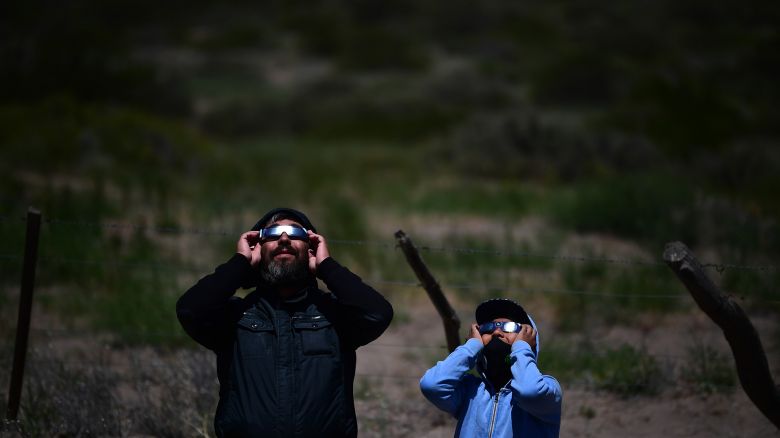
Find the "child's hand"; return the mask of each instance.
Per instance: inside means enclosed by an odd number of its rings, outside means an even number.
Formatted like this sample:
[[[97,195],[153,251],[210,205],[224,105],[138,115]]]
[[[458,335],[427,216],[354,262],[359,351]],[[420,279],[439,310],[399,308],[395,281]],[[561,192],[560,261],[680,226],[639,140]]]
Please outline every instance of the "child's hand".
[[[522,324],[520,332],[518,332],[516,337],[515,337],[514,341],[518,340],[522,340],[528,343],[531,347],[533,351],[536,351],[536,341],[537,331],[530,325],[526,324]]]
[[[480,342],[484,344],[482,337],[479,331],[478,326],[475,322],[471,324],[470,334],[470,338],[478,339]]]

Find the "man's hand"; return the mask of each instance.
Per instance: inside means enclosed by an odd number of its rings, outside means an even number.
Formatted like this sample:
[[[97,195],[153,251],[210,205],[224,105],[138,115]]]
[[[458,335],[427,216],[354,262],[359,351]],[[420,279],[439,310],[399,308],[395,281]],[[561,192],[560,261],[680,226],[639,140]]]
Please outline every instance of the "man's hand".
[[[309,230],[307,230],[309,241],[309,248],[308,252],[309,260],[309,267],[312,274],[316,276],[316,271],[319,264],[330,256],[324,237]]]
[[[249,261],[251,266],[255,267],[259,264],[261,257],[261,247],[259,239],[259,231],[250,231],[241,235],[237,244],[237,253],[238,253],[246,257]]]
[[[513,341],[522,340],[528,343],[531,347],[534,352],[536,351],[536,339],[537,331],[530,325],[526,324],[522,324],[520,332],[517,333],[517,335]]]

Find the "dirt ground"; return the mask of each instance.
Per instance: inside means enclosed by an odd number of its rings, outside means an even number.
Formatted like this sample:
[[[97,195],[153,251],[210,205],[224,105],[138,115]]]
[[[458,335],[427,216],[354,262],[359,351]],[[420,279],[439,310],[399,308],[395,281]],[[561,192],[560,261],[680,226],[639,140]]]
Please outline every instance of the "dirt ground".
[[[107,414],[101,391],[108,387],[119,414],[100,419],[110,426],[89,436],[212,436],[211,423],[216,405],[217,385],[213,354],[203,349],[166,350],[147,347],[113,348],[109,338],[98,336],[61,337],[55,332],[42,335],[39,327],[31,343],[30,370],[26,391],[52,397],[57,393],[72,396],[41,407],[61,409],[71,424],[60,428],[58,436],[78,436],[78,425]],[[397,313],[394,323],[378,340],[359,349],[354,392],[361,437],[452,437],[456,421],[434,408],[420,393],[418,383],[426,369],[446,356],[441,319],[421,290],[419,296],[392,301]],[[724,437],[757,438],[780,436],[780,432],[761,414],[738,386],[731,392],[700,395],[670,382],[658,395],[624,398],[608,392],[563,382],[564,402],[561,437]],[[598,328],[593,334],[606,342],[645,345],[652,355],[679,354],[693,337],[726,352],[729,348],[718,328],[696,309],[689,313],[650,319],[634,328],[619,326]],[[762,337],[775,376],[780,375],[777,346],[769,340],[777,331],[777,322],[766,318],[754,318],[753,322]],[[545,340],[556,335],[547,322],[551,316],[543,307],[531,305],[541,333],[540,367],[544,372]],[[454,303],[464,328],[471,318],[471,304]]]
[[[568,387],[564,384],[563,418],[561,429],[561,437],[733,437],[750,438],[780,436],[780,432],[754,406],[738,385],[732,393],[701,396],[672,387],[664,388],[658,396],[639,396],[626,399],[606,392],[576,386]],[[433,438],[454,436],[455,420],[438,411],[423,398],[418,387],[419,379],[428,367],[445,356],[442,323],[431,304],[421,302],[414,306],[404,306],[410,313],[403,324],[394,324],[377,342],[359,349],[356,385],[356,403],[362,436],[392,437],[417,436]],[[684,340],[692,334],[723,349],[728,347],[718,328],[703,315],[695,313],[666,319],[653,330],[639,334],[620,328],[603,328],[603,337],[630,342],[646,336],[674,351],[683,349]],[[760,319],[754,322],[759,331],[768,336],[775,322]],[[544,371],[544,331],[541,332],[540,368]],[[470,313],[459,306],[458,312],[464,325]],[[367,393],[361,392],[362,382],[369,382],[375,387]],[[771,360],[777,377],[778,360]]]

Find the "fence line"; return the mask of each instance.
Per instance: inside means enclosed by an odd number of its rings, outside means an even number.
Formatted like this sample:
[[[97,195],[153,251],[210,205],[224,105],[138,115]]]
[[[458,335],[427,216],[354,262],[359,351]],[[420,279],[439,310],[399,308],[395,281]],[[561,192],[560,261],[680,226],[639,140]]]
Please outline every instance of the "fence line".
[[[589,262],[635,266],[665,266],[664,263],[638,260],[571,255],[558,255],[471,248],[420,246],[423,251],[511,257],[534,257],[571,262]],[[619,381],[605,381],[584,376],[562,381],[568,388],[592,391],[627,390],[640,391],[645,388],[655,391],[671,382],[686,382],[692,386],[697,384],[686,380],[675,365],[670,372],[650,381],[641,378]],[[446,286],[451,289],[462,289],[496,290],[509,294],[519,294],[538,293],[633,298],[678,299],[689,296],[682,293],[619,293],[599,291],[580,291],[561,289],[523,288],[516,289],[480,284],[465,283]],[[39,259],[45,265],[53,263],[68,263],[85,265],[122,266],[153,269],[204,271],[201,267],[160,263],[153,261],[124,261],[77,259],[66,257],[51,257]],[[176,227],[153,227],[81,221],[59,221],[54,219],[46,221],[47,224],[90,227],[100,224],[101,228],[147,230],[152,229],[166,233],[228,236],[240,233],[217,232],[199,229],[183,229]],[[93,371],[116,371],[111,360],[95,361],[68,359],[63,359],[44,357],[31,360],[33,366],[41,366],[51,363],[82,368]],[[373,372],[357,372],[355,376],[362,379],[377,379],[418,381],[422,375]],[[365,347],[371,347],[409,350],[414,349],[426,349],[447,350],[445,345],[401,344],[375,342]],[[775,266],[765,266],[710,263],[703,265],[721,272],[727,269],[742,269],[768,271],[775,270]],[[346,245],[374,246],[386,249],[396,249],[395,245],[377,241],[363,240],[329,240],[329,244]],[[372,283],[387,284],[417,288],[421,286],[418,281],[396,280],[375,278],[367,281]],[[674,363],[692,363],[696,358],[661,354],[648,356],[654,360],[664,360]],[[133,334],[141,338],[184,338],[181,334],[177,336],[166,332],[120,332]],[[141,359],[140,364],[151,369],[169,369],[176,366],[169,362]],[[707,386],[714,388],[737,388],[735,383],[708,382]],[[13,254],[0,254],[0,260],[22,260],[21,256]],[[76,334],[74,330],[42,330],[47,334],[57,333]],[[94,336],[95,332],[86,330],[82,332]],[[0,221],[5,221],[6,217],[0,217]],[[767,301],[775,304],[780,301]],[[596,352],[609,350],[605,348]]]
[[[420,251],[481,255],[490,255],[502,257],[512,257],[535,258],[569,262],[591,262],[635,266],[651,266],[666,267],[665,263],[661,261],[589,256],[585,255],[568,255],[537,253],[529,251],[517,251],[462,247],[451,247],[424,245],[416,245]],[[109,229],[130,229],[138,231],[145,231],[149,230],[165,234],[181,234],[220,236],[239,236],[245,231],[215,230],[204,228],[191,228],[156,226],[116,222],[100,222],[88,220],[72,220],[52,218],[44,218],[43,222],[47,225],[62,225],[86,228]],[[776,271],[778,266],[768,265],[744,264],[727,262],[702,263],[702,267],[715,269],[719,272],[731,270]],[[329,244],[360,246],[369,246],[387,249],[394,249],[398,246],[394,242],[371,240],[328,239]],[[0,221],[14,221],[9,217],[0,217]]]
[[[450,284],[442,283],[446,288],[457,290],[474,290],[497,291],[512,294],[535,294],[539,293],[550,294],[579,295],[611,297],[651,298],[656,299],[661,298],[678,299],[688,295],[680,294],[672,294],[659,292],[647,293],[640,293],[626,292],[622,293],[591,291],[583,291],[560,289],[514,288],[509,288],[502,286],[479,284]],[[84,260],[61,258],[50,258],[44,257],[39,260],[45,266],[48,262],[90,265],[127,266],[145,268],[158,268],[164,270],[190,270],[194,272],[204,272],[203,268],[188,266],[179,267],[175,265],[160,264],[152,262],[122,262],[107,260]],[[396,280],[373,277],[367,279],[367,283],[419,288],[421,284],[417,281],[411,280]],[[0,254],[0,258],[5,258],[9,256]]]
[[[444,287],[454,290],[474,290],[498,292],[517,295],[538,294],[572,295],[606,297],[653,299],[680,299],[689,296],[683,293],[649,292],[642,292],[626,291],[622,292],[588,291],[551,288],[519,288],[485,284],[465,283],[455,284],[441,283]],[[77,259],[61,257],[40,257],[39,262],[44,266],[50,263],[70,264],[90,266],[101,265],[115,267],[128,267],[144,269],[170,271],[184,271],[202,273],[210,272],[211,268],[186,265],[165,264],[154,262],[135,262],[108,260]],[[366,278],[367,283],[416,288],[421,287],[420,281],[387,279],[378,277]],[[22,256],[13,254],[0,254],[0,259],[13,260],[21,260]],[[771,304],[780,304],[780,300],[764,300],[753,301]],[[745,299],[750,294],[742,294],[736,299]]]
[[[606,390],[607,387],[612,388],[632,389],[637,388],[658,387],[663,386],[664,383],[668,383],[669,379],[661,378],[661,381],[649,381],[645,379],[636,379],[632,381],[618,381],[600,382],[592,378],[579,378],[570,381],[562,380],[562,384],[570,389],[601,390]],[[424,370],[419,375],[405,374],[389,374],[369,372],[355,372],[356,378],[402,380],[419,381],[422,377]],[[54,362],[66,366],[70,366],[82,369],[109,369],[111,365],[103,364],[95,361],[63,360]],[[161,361],[159,362],[141,362],[145,367],[157,369],[163,368],[168,369],[175,366]],[[737,388],[737,383],[707,382],[707,387],[720,388]],[[47,365],[53,363],[51,359],[34,358],[29,361],[32,366]],[[672,381],[685,381],[685,379],[677,378]],[[696,384],[692,381],[691,386]]]
[[[365,345],[359,348],[404,349],[442,350],[447,354],[447,347],[446,343],[438,344],[396,343],[383,342],[378,340]],[[74,335],[81,336],[86,335],[94,337],[95,331],[84,329],[51,329],[31,328],[31,332],[37,335],[43,335],[53,338],[56,336],[69,335]],[[674,362],[685,362],[691,359],[687,356],[670,354],[666,353],[647,354],[654,358],[658,358]],[[158,337],[177,338],[188,339],[182,330],[180,337],[167,332],[134,332],[141,337],[145,336]],[[95,345],[101,349],[111,349],[111,343],[99,343]],[[592,348],[591,350],[595,352],[607,351],[611,349],[608,345],[603,348]],[[87,362],[69,361],[76,363],[87,364]],[[32,350],[37,353],[41,348]]]

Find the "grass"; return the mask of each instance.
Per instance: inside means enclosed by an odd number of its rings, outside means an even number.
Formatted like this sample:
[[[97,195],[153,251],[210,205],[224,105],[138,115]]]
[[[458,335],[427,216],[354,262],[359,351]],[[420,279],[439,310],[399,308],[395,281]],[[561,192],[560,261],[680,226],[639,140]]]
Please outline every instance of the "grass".
[[[111,367],[106,354],[90,354],[88,364],[74,363],[73,358],[65,361],[49,348],[29,353],[19,424],[0,424],[0,432],[20,432],[22,436],[121,436],[141,434],[155,436],[213,436],[212,421],[217,399],[216,372],[209,352],[150,353],[141,349],[128,353],[119,352],[127,364],[120,373]],[[0,363],[0,370],[7,371],[9,363]]]
[[[622,266],[596,261],[585,261],[578,263],[570,263],[561,267],[564,289],[570,291],[581,291],[581,294],[560,294],[551,300],[558,316],[559,328],[566,330],[576,330],[588,321],[597,320],[607,324],[632,325],[637,313],[648,312],[662,314],[683,309],[681,298],[687,297],[682,287],[665,266]]]
[[[258,158],[232,163],[230,154],[217,155],[201,181],[191,186],[174,185],[156,201],[159,208],[151,222],[175,229],[173,235],[163,238],[157,233],[131,233],[97,225],[101,221],[110,222],[118,215],[123,223],[138,210],[113,194],[97,179],[84,187],[44,185],[35,197],[46,200],[44,215],[82,219],[88,214],[95,223],[55,222],[44,226],[40,284],[59,285],[72,292],[86,289],[78,297],[44,296],[50,311],[80,315],[96,328],[112,331],[126,342],[180,342],[180,332],[167,311],[186,285],[172,280],[170,271],[181,271],[179,257],[164,248],[196,240],[206,254],[229,254],[236,245],[232,236],[191,236],[185,229],[177,233],[181,216],[175,210],[184,208],[198,227],[216,221],[233,224],[226,228],[236,231],[252,225],[233,211],[250,210],[259,213],[268,206],[289,201],[308,212],[330,239],[350,241],[332,245],[340,260],[364,276],[388,280],[411,280],[415,278],[398,251],[376,243],[394,244],[390,236],[374,236],[367,211],[387,211],[399,215],[488,217],[498,223],[489,239],[455,233],[435,242],[423,234],[412,236],[433,273],[448,290],[470,300],[491,295],[555,289],[587,292],[583,294],[547,294],[558,314],[575,316],[558,319],[563,330],[574,329],[584,322],[576,316],[595,311],[605,323],[631,324],[631,314],[644,311],[673,312],[680,304],[671,297],[649,297],[644,295],[676,295],[681,287],[663,266],[621,266],[598,261],[602,254],[583,252],[593,260],[569,262],[533,255],[554,254],[569,227],[581,232],[609,230],[629,238],[642,229],[642,222],[616,228],[612,225],[647,215],[652,208],[661,209],[671,188],[655,188],[656,195],[640,194],[643,188],[652,187],[650,175],[566,188],[539,189],[539,185],[440,178],[436,184],[417,184],[427,180],[417,159],[425,156],[420,150],[389,142],[364,148],[357,142],[328,143],[271,138],[234,143],[234,154]],[[561,227],[534,241],[511,237],[512,220],[540,212],[558,219]],[[770,282],[749,274],[738,277],[728,274],[725,287],[769,291],[760,298],[772,298]],[[21,228],[6,222],[1,231],[9,236],[4,243],[21,242]],[[640,240],[658,239],[658,231],[642,230]],[[260,163],[275,163],[260,175],[255,170]],[[295,173],[287,161],[300,157]],[[638,204],[625,198],[639,197],[648,205]],[[425,250],[425,246],[449,248],[445,251]],[[164,199],[182,197],[177,204],[166,203]],[[536,274],[555,280],[543,281],[532,279]],[[219,264],[225,257],[214,256],[210,263]],[[198,193],[204,202],[189,200]],[[158,333],[176,333],[161,338]],[[188,280],[197,274],[186,272]],[[219,195],[227,189],[231,196]]]
[[[687,182],[660,172],[659,174],[627,175],[585,182],[572,187],[570,191],[560,191],[560,196],[549,203],[548,215],[563,227],[573,229],[580,232],[606,232],[622,237],[639,240],[643,242],[662,242],[676,240],[688,242],[692,245],[698,243],[693,220],[694,193]]]
[[[459,214],[506,218],[516,218],[524,216],[533,206],[538,204],[538,194],[532,188],[517,184],[507,183],[500,183],[496,184],[491,181],[455,181],[438,186],[434,185],[420,190],[413,196],[409,205],[404,207],[406,212],[422,214],[447,212],[451,214]]]
[[[576,382],[591,382],[597,388],[625,397],[641,395],[650,396],[660,393],[665,376],[657,360],[643,350],[627,344],[601,349],[587,342],[574,345],[553,342],[546,344],[540,355],[540,367],[544,372],[557,378],[564,386],[572,385]]]
[[[530,292],[552,306],[562,338],[570,337],[589,322],[632,326],[637,313],[669,313],[683,309],[681,285],[664,266],[613,264],[596,259],[613,257],[584,247],[581,261],[555,258],[570,235],[604,236],[639,246],[656,261],[664,243],[677,239],[724,264],[774,266],[780,250],[777,201],[776,79],[761,59],[772,59],[773,32],[766,33],[761,1],[751,12],[734,16],[728,6],[706,5],[694,21],[675,6],[617,4],[597,10],[557,4],[450,4],[446,10],[426,2],[383,10],[357,3],[348,6],[300,5],[248,13],[240,7],[209,7],[210,25],[203,27],[203,15],[172,6],[119,11],[113,6],[52,10],[66,20],[23,8],[10,10],[8,51],[0,109],[0,302],[5,329],[13,324],[24,237],[23,211],[30,205],[42,209],[44,220],[41,242],[35,307],[74,332],[108,333],[118,345],[181,346],[188,342],[174,317],[173,304],[183,290],[234,252],[236,236],[271,206],[288,205],[305,210],[330,240],[334,256],[366,279],[417,282],[390,236],[376,236],[377,221],[396,221],[399,229],[422,217],[434,229],[442,217],[464,225],[475,219],[492,223],[489,237],[462,228],[433,239],[430,228],[414,230],[412,237],[445,292],[469,303],[500,294],[523,300]],[[213,370],[186,365],[140,371],[131,377],[144,397],[120,418],[108,387],[117,376],[53,364],[37,367],[27,400],[24,432],[31,435],[120,435],[130,433],[121,418],[133,420],[132,433],[165,436],[208,434],[214,405]],[[582,381],[623,396],[657,393],[664,376],[658,364],[642,350],[628,345],[599,351],[585,344],[549,344],[542,353],[542,367],[565,382]],[[708,271],[726,292],[741,298],[752,312],[777,312],[777,270],[729,268]],[[726,358],[702,346],[693,347],[684,373],[698,392],[709,393],[734,386]],[[149,46],[194,50],[201,61],[192,69],[167,59],[154,66],[137,62]],[[531,216],[547,223],[536,235],[513,238],[512,227]],[[357,381],[357,396],[371,398],[374,381]],[[189,228],[229,230],[228,236],[188,232]],[[392,288],[398,298],[420,293],[418,288]],[[381,416],[369,428],[383,433],[388,427]],[[27,26],[30,18],[21,11],[52,26]],[[187,99],[202,103],[194,117]],[[579,413],[590,419],[596,412],[586,407]],[[410,317],[399,308],[397,325]],[[670,31],[658,37],[658,22]]]
[[[726,393],[733,391],[736,386],[736,375],[733,363],[733,358],[729,355],[721,353],[710,346],[700,342],[696,342],[687,349],[687,359],[681,373],[682,379],[694,387],[695,391],[701,394]]]
[[[556,257],[569,235],[589,234],[636,244],[656,259],[666,241],[679,240],[725,263],[773,266],[780,249],[776,195],[776,83],[771,68],[750,68],[774,47],[757,17],[722,15],[718,6],[707,9],[705,26],[657,6],[616,6],[597,11],[550,4],[478,5],[458,1],[445,10],[426,2],[404,5],[406,15],[354,5],[341,9],[328,4],[264,10],[260,30],[252,13],[205,30],[197,14],[180,14],[178,8],[141,8],[117,23],[111,7],[90,9],[87,17],[57,20],[51,34],[34,34],[40,26],[17,27],[22,47],[37,55],[33,72],[22,71],[29,63],[9,63],[0,111],[0,218],[0,271],[2,315],[10,327],[20,271],[25,225],[18,219],[29,204],[42,210],[45,222],[42,230],[36,306],[70,329],[110,334],[118,345],[177,346],[187,343],[172,310],[183,290],[234,252],[236,236],[271,206],[287,205],[304,209],[330,240],[333,255],[367,280],[417,281],[390,236],[375,236],[376,221],[394,220],[401,229],[415,219],[444,217],[465,225],[474,218],[494,224],[487,238],[462,228],[434,239],[424,228],[411,235],[445,292],[469,303],[500,294],[522,299],[534,292],[552,306],[562,337],[573,335],[591,319],[607,325],[633,325],[636,313],[667,313],[681,310],[682,287],[664,266],[622,265],[595,260],[612,257],[584,247],[583,260],[567,261]],[[126,435],[106,386],[116,377],[55,365],[35,370],[39,382],[29,388],[25,434]],[[565,382],[582,381],[623,396],[656,394],[664,377],[657,362],[633,345],[598,351],[588,345],[551,344],[542,352],[542,367]],[[208,432],[215,394],[202,389],[215,379],[209,371],[182,365],[189,383],[152,371],[134,377],[141,391],[164,388],[130,410],[136,433],[165,436]],[[777,270],[728,268],[711,276],[755,312],[777,312]],[[121,56],[128,33],[195,50],[207,61],[184,72],[172,61],[141,69]],[[709,393],[734,386],[726,358],[700,345],[691,349],[684,373],[698,392]],[[548,224],[534,237],[513,238],[512,227],[531,215]],[[286,76],[287,86],[277,86],[253,59],[268,55]],[[205,102],[197,116],[189,115],[181,86],[194,101]],[[374,381],[357,381],[357,396],[371,398]],[[189,228],[228,229],[228,236],[187,232]],[[221,24],[242,8],[216,9]],[[155,27],[164,22],[176,35],[169,41]],[[51,387],[73,398],[46,398]],[[671,31],[658,39],[657,22]],[[370,427],[384,432],[384,416]],[[392,293],[403,299],[408,288],[394,288]],[[196,402],[182,413],[181,399]],[[399,308],[397,325],[410,317]],[[243,62],[221,62],[238,53]],[[583,407],[581,414],[590,419],[596,412]]]

